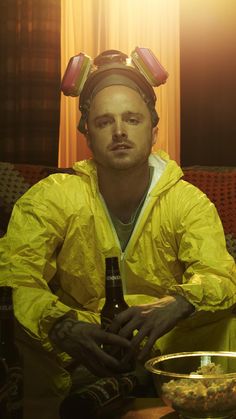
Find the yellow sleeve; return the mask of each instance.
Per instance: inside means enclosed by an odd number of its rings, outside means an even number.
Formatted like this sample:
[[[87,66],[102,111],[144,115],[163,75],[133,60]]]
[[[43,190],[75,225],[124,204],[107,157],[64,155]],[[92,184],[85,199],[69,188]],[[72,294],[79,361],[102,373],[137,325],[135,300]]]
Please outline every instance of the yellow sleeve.
[[[56,272],[56,260],[57,250],[63,242],[66,229],[66,221],[70,211],[70,203],[58,184],[63,183],[63,177],[68,175],[60,174],[48,178],[40,182],[29,190],[25,195],[18,200],[13,210],[7,233],[0,241],[0,284],[12,286],[14,290],[13,296],[15,316],[19,322],[31,337],[39,341],[46,350],[50,351],[54,350],[48,338],[48,332],[55,320],[66,314],[74,316],[83,321],[99,323],[99,316],[91,312],[72,309],[59,301],[58,297],[51,292],[49,285],[50,281]]]
[[[176,291],[186,297],[197,309],[211,311],[222,310],[230,308],[236,301],[236,267],[234,259],[229,254],[226,248],[225,237],[221,221],[214,205],[207,197],[204,193],[192,185],[185,182],[186,194],[182,193],[177,199],[178,204],[175,210],[178,215],[176,241],[177,239],[178,257],[183,264],[185,268],[183,275],[183,283],[175,287]]]

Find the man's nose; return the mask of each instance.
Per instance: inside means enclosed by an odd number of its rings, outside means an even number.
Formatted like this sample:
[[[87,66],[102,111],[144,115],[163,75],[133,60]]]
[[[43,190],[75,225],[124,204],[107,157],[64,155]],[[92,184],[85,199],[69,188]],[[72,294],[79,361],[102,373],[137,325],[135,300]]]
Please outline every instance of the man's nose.
[[[123,140],[127,139],[127,134],[124,122],[121,120],[116,120],[114,125],[113,130],[112,137],[114,141],[125,141]]]

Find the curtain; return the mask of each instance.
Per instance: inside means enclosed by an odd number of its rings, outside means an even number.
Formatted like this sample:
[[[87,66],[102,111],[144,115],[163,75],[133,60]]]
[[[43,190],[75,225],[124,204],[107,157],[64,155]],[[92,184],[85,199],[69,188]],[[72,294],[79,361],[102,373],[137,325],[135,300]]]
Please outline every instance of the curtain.
[[[58,147],[60,112],[60,0],[8,0],[1,2],[0,25],[0,90],[1,94],[0,109],[0,160],[18,163],[24,163],[58,165]]]
[[[101,52],[107,49],[117,49],[129,55],[136,46],[149,47],[169,73],[169,77],[166,84],[156,88],[157,99],[157,110],[160,116],[158,140],[156,148],[161,148],[167,151],[171,157],[179,161],[180,114],[179,83],[179,0],[61,0],[61,71],[63,75],[70,57],[80,52],[84,52],[93,58]],[[78,133],[76,127],[79,119],[78,98],[65,97],[62,93],[61,98],[61,107],[59,153],[59,166],[64,167],[71,166],[74,161],[89,157],[90,153],[82,135]]]

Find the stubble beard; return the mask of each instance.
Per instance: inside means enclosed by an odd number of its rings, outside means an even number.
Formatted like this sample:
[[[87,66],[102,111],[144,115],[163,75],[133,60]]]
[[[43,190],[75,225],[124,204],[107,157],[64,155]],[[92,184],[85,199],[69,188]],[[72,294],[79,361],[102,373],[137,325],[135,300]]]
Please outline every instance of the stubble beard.
[[[135,159],[122,157],[118,158],[108,159],[104,162],[102,158],[101,159],[94,157],[94,159],[97,165],[101,170],[106,171],[112,173],[118,172],[120,175],[123,173],[127,175],[130,172],[137,170],[135,169],[139,170],[143,167],[147,167],[145,166],[148,165],[148,159],[151,152],[151,149],[149,153],[148,151],[143,155],[141,159],[139,155],[134,158]]]

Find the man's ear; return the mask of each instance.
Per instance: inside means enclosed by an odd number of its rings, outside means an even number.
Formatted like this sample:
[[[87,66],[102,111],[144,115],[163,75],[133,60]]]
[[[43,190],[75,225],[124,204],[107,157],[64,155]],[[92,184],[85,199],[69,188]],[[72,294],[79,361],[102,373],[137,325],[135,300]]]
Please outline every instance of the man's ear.
[[[158,135],[158,126],[157,126],[153,128],[152,133],[152,146],[154,146],[156,144]]]

